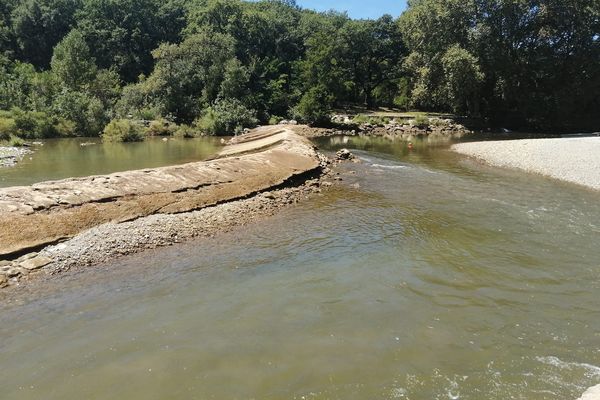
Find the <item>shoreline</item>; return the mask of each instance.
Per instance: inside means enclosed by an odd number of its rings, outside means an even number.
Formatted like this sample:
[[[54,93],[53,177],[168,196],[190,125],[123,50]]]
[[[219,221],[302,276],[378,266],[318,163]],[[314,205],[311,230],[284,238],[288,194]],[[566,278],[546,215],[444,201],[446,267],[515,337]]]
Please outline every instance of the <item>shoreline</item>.
[[[28,148],[24,147],[4,146],[0,146],[0,168],[8,168],[16,166],[25,156],[34,152]]]
[[[596,191],[600,190],[600,137],[577,137],[572,138],[530,139],[461,143],[451,146],[451,150],[458,153],[475,159],[480,162],[496,167],[507,168],[540,175],[585,187]]]
[[[280,209],[299,202],[333,185],[337,179],[329,167],[331,161],[317,151],[307,140],[293,133],[285,127],[263,127],[231,141],[217,157],[209,161],[159,169],[125,172],[102,177],[91,177],[52,182],[46,182],[28,187],[13,187],[0,190],[0,202],[3,210],[0,214],[0,224],[5,228],[0,235],[0,242],[4,256],[0,255],[0,288],[15,288],[46,275],[55,275],[73,268],[84,268],[150,249],[168,246],[203,237],[211,237],[247,224],[261,217],[273,215]],[[126,181],[135,183],[125,191],[122,184],[113,185],[113,190],[106,190],[106,180],[129,176]],[[169,182],[174,168],[178,177],[189,178],[183,186]],[[86,214],[78,212],[85,207],[93,207],[95,218],[86,218]],[[147,207],[147,199],[158,200],[158,206]],[[40,227],[40,220],[49,224]],[[157,181],[160,187],[153,186]]]

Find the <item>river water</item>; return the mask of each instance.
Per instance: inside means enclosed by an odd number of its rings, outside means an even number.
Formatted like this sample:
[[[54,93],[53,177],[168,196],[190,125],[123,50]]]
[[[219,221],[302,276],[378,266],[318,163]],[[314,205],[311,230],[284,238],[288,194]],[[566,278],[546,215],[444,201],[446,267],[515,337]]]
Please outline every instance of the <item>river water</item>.
[[[42,145],[32,146],[34,152],[25,157],[13,167],[0,168],[0,187],[27,185],[43,181],[85,176],[106,174],[136,169],[152,168],[203,160],[215,154],[221,146],[219,138],[207,137],[192,139],[177,139],[171,138],[165,141],[160,138],[147,138],[144,142],[128,143],[104,143],[98,138],[87,138],[53,139],[41,141]]]
[[[320,145],[331,150],[342,146],[354,148],[362,163],[344,165],[343,185],[266,220],[225,235],[126,258],[118,262],[45,283],[36,296],[23,298],[0,309],[0,386],[3,399],[405,399],[568,400],[578,398],[586,388],[600,383],[600,194],[540,177],[480,166],[441,147],[418,143],[410,152],[405,143],[363,138],[320,140]]]

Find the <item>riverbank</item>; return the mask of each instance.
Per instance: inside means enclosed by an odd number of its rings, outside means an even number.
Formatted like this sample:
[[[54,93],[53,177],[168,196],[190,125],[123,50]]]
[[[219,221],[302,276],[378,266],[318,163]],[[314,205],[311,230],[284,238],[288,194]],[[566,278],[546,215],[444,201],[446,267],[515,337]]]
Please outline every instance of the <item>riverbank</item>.
[[[40,271],[53,274],[76,267],[84,267],[146,249],[169,245],[200,236],[211,236],[244,224],[261,216],[274,214],[280,208],[294,203],[333,184],[325,180],[331,172],[327,166],[328,160],[316,151],[312,144],[287,129],[279,127],[264,127],[233,141],[211,161],[169,167],[36,184],[28,187],[13,187],[0,190],[0,254],[0,286],[10,286],[37,277]]]
[[[463,143],[453,145],[451,149],[461,154],[469,156],[493,166],[507,168],[517,169],[588,187],[600,191],[600,138],[594,137],[578,138],[536,139]]]
[[[7,167],[11,167],[17,164],[21,159],[27,155],[33,152],[27,148],[23,147],[10,147],[0,146],[0,168]]]

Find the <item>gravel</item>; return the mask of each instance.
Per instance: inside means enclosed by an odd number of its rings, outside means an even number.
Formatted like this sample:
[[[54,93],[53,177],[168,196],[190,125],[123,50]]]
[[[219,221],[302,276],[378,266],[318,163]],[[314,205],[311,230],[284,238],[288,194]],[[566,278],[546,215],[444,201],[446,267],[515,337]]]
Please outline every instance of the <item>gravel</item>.
[[[25,156],[28,154],[32,153],[32,151],[26,148],[20,147],[0,147],[0,167],[9,167],[13,166]]]
[[[109,223],[92,228],[63,243],[48,247],[40,252],[40,256],[51,258],[54,262],[44,269],[46,273],[54,274],[77,268],[81,268],[110,261],[122,256],[139,252],[144,250],[173,245],[196,238],[213,236],[250,223],[261,217],[272,215],[281,209],[321,192],[321,187],[327,187],[324,175],[321,179],[308,180],[303,186],[279,189],[260,194],[250,198],[229,202],[195,211],[178,214],[157,214],[123,223]]]
[[[452,146],[452,150],[475,158],[493,166],[518,169],[585,186],[600,191],[600,138],[594,137],[580,138],[536,139],[463,143]]]

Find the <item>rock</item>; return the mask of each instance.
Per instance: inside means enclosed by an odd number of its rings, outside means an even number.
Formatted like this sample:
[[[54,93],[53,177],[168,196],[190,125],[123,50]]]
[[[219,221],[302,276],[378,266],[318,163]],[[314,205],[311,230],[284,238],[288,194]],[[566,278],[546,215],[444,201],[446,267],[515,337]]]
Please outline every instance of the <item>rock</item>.
[[[0,260],[0,268],[3,267],[12,265],[13,264],[9,261],[4,260]]]
[[[298,125],[298,122],[295,120],[290,120],[288,123],[291,125]]]
[[[0,288],[6,287],[8,284],[8,278],[4,275],[0,275]]]
[[[35,253],[32,253],[26,254],[18,258],[15,262],[18,264],[24,261],[28,260],[37,256],[38,254],[34,252]]]
[[[42,256],[37,256],[37,257],[26,260],[20,263],[20,267],[31,271],[32,270],[36,270],[41,268],[51,263],[52,261],[53,260],[48,257]]]
[[[355,158],[355,156],[347,149],[340,149],[336,154],[338,160],[350,160]]]
[[[18,268],[12,267],[4,267],[0,272],[3,276],[4,275],[9,278],[15,277],[21,274],[21,273]]]
[[[358,183],[353,183],[355,184],[351,184],[350,187],[354,189],[358,189],[360,188],[360,184]]]
[[[263,197],[265,197],[265,198],[274,200],[276,197],[273,193],[267,192],[268,193],[264,193]]]

